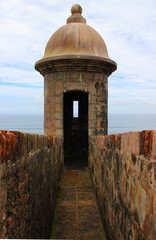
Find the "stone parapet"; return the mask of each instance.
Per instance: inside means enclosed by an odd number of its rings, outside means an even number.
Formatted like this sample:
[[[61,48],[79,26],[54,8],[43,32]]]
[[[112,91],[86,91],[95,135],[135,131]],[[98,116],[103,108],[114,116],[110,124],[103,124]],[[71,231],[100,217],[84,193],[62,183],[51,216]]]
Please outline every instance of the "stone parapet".
[[[0,238],[18,238],[16,239],[25,238],[49,238],[50,236],[51,226],[54,212],[56,191],[58,183],[63,171],[63,142],[62,138],[35,134],[16,132],[11,132],[2,130],[0,133]]]
[[[89,165],[100,211],[104,227],[107,234],[107,239],[126,240],[131,239],[138,239],[155,240],[156,234],[156,131],[144,131],[140,132],[134,132],[104,136],[90,137],[89,142]]]

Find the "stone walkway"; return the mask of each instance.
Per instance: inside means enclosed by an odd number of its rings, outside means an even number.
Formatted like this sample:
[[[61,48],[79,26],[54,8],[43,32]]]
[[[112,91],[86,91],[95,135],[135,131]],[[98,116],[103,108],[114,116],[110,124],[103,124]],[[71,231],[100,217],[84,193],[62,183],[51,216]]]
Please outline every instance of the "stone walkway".
[[[87,167],[85,170],[67,170],[65,171],[61,186],[61,200],[57,207],[56,223],[55,228],[55,239],[86,240],[106,240],[104,232],[101,223],[101,221],[96,201],[95,195],[92,184],[90,174]]]

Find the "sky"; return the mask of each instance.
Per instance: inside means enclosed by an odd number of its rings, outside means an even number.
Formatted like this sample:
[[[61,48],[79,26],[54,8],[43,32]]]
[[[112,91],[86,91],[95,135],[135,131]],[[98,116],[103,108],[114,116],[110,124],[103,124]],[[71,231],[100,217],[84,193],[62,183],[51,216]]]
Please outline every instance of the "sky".
[[[82,16],[87,19],[87,24],[94,28],[103,38],[107,46],[109,57],[117,63],[118,67],[116,71],[109,77],[108,84],[108,109],[109,113],[144,113],[148,114],[152,113],[156,113],[156,13],[156,0],[100,0],[96,1],[90,0],[80,1],[66,0],[0,0],[0,114],[43,114],[44,110],[44,80],[42,75],[34,69],[34,64],[43,57],[45,48],[48,41],[51,36],[57,29],[66,24],[66,19],[71,15],[70,10],[73,4],[77,3],[81,5],[83,10]]]

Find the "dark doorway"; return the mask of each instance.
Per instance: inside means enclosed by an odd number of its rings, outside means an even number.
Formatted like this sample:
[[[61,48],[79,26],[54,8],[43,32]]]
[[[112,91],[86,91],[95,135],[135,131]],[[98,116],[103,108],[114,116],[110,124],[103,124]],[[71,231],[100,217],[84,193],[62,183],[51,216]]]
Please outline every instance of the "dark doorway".
[[[83,168],[88,165],[88,93],[81,92],[77,91],[72,91],[70,92],[64,93],[64,163],[66,168],[75,169],[79,169]]]

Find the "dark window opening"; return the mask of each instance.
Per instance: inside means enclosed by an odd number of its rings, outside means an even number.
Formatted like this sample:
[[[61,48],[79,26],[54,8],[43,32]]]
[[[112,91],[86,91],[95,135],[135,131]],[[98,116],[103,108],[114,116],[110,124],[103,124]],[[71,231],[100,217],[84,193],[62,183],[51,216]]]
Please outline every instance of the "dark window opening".
[[[65,167],[73,169],[80,169],[88,165],[88,93],[75,91],[71,91],[71,92],[64,93],[64,161]]]

